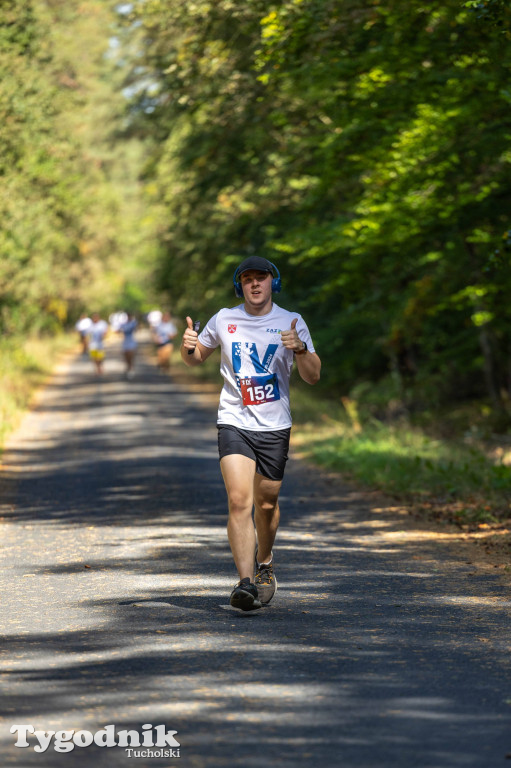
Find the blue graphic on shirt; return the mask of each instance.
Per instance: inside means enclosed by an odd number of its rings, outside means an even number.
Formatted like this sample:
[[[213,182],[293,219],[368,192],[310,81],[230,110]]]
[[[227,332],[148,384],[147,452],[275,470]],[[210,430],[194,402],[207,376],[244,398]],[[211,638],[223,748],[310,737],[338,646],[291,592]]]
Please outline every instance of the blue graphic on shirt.
[[[255,343],[251,342],[232,342],[232,361],[234,373],[237,375],[241,372],[242,360],[249,357],[254,366],[255,372],[260,374],[269,373],[269,367],[278,348],[278,344],[270,344],[267,348],[262,363],[261,363]]]
[[[278,348],[278,344],[270,344],[266,349],[262,362],[261,361],[255,343],[251,342],[232,342],[232,362],[238,388],[242,396],[243,405],[258,405],[273,402],[280,399],[277,375],[268,370]],[[247,364],[251,364],[258,375],[254,376],[246,373],[241,374],[242,367],[247,368]]]

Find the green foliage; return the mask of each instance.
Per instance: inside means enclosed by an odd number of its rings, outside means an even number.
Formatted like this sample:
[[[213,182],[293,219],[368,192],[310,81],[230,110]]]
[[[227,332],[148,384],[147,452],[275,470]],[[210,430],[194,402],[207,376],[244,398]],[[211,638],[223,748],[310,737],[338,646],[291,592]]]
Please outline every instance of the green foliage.
[[[125,103],[121,94],[115,60],[109,54],[109,41],[117,16],[103,1],[91,0],[78,4],[52,0],[7,0],[0,9],[0,201],[0,331],[4,336],[22,331],[53,332],[72,320],[85,308],[116,306],[125,280],[137,271],[135,260],[146,257],[152,225],[142,222],[142,204],[137,177],[141,154],[132,151],[133,140],[118,150],[113,143],[114,132],[122,118]]]
[[[509,252],[500,245],[510,226],[509,49],[493,24],[482,25],[471,4],[437,0],[429,4],[396,0],[387,3],[331,0],[282,0],[278,2],[183,2],[136,3],[131,19],[141,53],[130,80],[134,94],[130,112],[132,130],[152,138],[155,150],[145,175],[166,213],[160,235],[159,286],[175,294],[178,311],[207,314],[232,297],[229,280],[235,265],[244,256],[257,251],[278,263],[284,277],[282,303],[304,312],[323,360],[326,384],[347,391],[359,380],[377,380],[391,373],[405,402],[440,402],[457,397],[488,396],[495,410],[502,413],[510,386],[507,361],[511,344],[511,318],[507,298],[511,285]],[[508,11],[498,3],[478,3],[478,10],[498,13],[505,27]]]
[[[492,25],[499,33],[505,35],[509,41],[511,38],[511,9],[507,0],[470,0],[464,3],[465,7],[469,9],[476,14],[477,18]]]
[[[486,398],[502,430],[509,425],[511,313],[508,297],[511,291],[509,198],[511,193],[509,4],[499,1],[337,0],[193,0],[142,0],[126,5],[92,0],[77,4],[56,0],[6,0],[0,10],[0,222],[0,324],[3,334],[22,328],[53,329],[85,308],[164,301],[177,314],[206,318],[224,304],[234,302],[231,273],[247,254],[260,253],[279,265],[285,286],[278,302],[304,313],[323,362],[323,385],[346,394],[359,383],[390,380],[406,408],[436,407],[459,398]]]

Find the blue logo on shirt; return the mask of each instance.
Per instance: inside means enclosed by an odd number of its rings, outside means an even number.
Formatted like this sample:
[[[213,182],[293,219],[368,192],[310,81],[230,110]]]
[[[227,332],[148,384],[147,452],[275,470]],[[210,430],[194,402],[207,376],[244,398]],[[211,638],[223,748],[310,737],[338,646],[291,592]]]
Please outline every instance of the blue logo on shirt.
[[[265,373],[269,372],[269,367],[278,348],[278,344],[270,344],[266,349],[262,362],[261,361],[255,343],[251,342],[232,342],[232,361],[234,373],[239,375],[242,365],[242,359],[250,358],[256,373]]]

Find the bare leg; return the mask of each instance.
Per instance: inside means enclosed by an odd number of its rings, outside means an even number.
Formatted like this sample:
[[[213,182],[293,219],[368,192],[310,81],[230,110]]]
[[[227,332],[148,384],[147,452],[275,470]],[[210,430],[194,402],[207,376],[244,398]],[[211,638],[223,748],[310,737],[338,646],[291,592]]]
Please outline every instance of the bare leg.
[[[82,349],[82,354],[85,355],[88,353],[88,339],[86,335],[79,334],[80,342]]]
[[[229,514],[227,529],[229,542],[240,580],[247,577],[253,582],[254,576],[255,532],[252,516],[254,487],[255,461],[240,454],[224,456],[220,462],[221,469],[228,498]]]
[[[170,366],[170,359],[173,349],[173,344],[167,344],[158,348],[158,366],[162,369],[168,369]]]
[[[135,350],[124,350],[124,354],[126,365],[126,373],[128,374],[132,373],[134,365],[135,355]]]
[[[100,358],[95,357],[97,358],[94,358],[94,363],[96,370],[96,374],[98,375],[102,375],[103,371],[103,360]]]
[[[278,501],[278,497],[281,487],[282,481],[274,481],[256,473],[254,480],[255,522],[257,533],[258,550],[257,557],[259,563],[267,562],[270,560],[273,546],[278,528],[280,519],[280,511]]]

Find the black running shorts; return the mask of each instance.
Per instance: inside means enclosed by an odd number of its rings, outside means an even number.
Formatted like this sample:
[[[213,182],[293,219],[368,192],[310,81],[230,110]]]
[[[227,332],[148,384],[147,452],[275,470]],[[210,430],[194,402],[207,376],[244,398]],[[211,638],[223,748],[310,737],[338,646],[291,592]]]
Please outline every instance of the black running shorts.
[[[279,481],[283,479],[285,467],[288,457],[291,428],[272,431],[252,431],[240,429],[234,426],[218,424],[218,444],[220,460],[226,455],[240,454],[254,460],[256,464],[256,472],[269,479]]]

